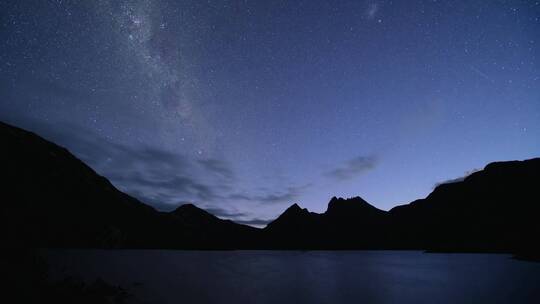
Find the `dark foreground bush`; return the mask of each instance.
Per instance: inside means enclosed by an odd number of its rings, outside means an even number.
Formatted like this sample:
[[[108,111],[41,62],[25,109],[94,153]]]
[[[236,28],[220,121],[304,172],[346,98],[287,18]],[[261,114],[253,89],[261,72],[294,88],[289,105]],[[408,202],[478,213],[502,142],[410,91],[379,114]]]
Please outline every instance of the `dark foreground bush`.
[[[52,280],[49,275],[47,264],[37,249],[2,249],[0,256],[0,266],[1,274],[0,285],[1,295],[0,302],[11,303],[55,303],[59,304],[70,303],[88,304],[91,303],[125,303],[130,296],[126,291],[120,287],[111,285],[100,279],[88,283],[80,279],[73,277],[69,277],[59,280]]]

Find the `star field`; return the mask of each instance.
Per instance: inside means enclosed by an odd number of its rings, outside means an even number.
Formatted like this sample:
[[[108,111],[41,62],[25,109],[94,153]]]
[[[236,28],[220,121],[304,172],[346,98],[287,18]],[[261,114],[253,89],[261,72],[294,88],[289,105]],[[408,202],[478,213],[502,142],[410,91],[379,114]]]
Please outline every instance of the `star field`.
[[[314,211],[324,211],[329,197],[359,195],[382,210],[426,196],[438,182],[458,178],[493,161],[538,157],[540,152],[540,1],[121,1],[4,1],[0,3],[0,119],[36,132],[64,146],[112,181],[115,186],[158,208],[168,210],[184,202],[193,202],[223,217],[260,226],[295,202]]]

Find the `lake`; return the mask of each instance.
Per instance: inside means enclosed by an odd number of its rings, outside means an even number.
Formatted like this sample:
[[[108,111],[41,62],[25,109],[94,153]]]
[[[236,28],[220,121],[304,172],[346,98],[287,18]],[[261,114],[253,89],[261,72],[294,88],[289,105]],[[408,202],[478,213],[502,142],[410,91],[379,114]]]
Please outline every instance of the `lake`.
[[[133,303],[372,303],[540,303],[540,263],[536,263],[514,260],[509,255],[491,254],[429,254],[416,251],[186,251],[160,250],[49,250],[45,254],[51,266],[52,276],[58,278],[65,275],[75,275],[87,280],[102,278],[112,284],[120,285],[134,295]]]

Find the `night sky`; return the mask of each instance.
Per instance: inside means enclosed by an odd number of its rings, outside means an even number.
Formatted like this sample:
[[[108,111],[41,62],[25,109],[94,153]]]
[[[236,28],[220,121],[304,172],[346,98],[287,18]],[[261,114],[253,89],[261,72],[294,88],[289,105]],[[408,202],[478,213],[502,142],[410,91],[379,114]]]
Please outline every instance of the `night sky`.
[[[426,196],[436,184],[463,176],[493,161],[540,157],[540,1],[263,1],[18,1],[0,1],[0,120],[34,131],[64,146],[122,190],[164,211],[191,201],[221,217],[256,225],[264,224],[295,202],[315,212],[324,211],[331,196],[360,196],[384,210]]]

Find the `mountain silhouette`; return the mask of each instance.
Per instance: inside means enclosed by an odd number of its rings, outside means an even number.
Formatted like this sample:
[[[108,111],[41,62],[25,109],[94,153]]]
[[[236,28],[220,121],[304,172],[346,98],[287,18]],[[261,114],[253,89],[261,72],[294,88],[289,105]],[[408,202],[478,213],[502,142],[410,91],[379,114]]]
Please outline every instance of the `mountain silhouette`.
[[[66,247],[89,248],[236,248],[241,240],[244,245],[248,236],[258,229],[219,219],[194,206],[182,206],[170,213],[160,212],[115,188],[107,179],[101,176],[74,156],[69,151],[30,132],[0,122],[0,137],[4,148],[0,150],[0,157],[3,179],[3,198],[0,207],[0,232],[4,246]]]
[[[183,233],[191,234],[191,238],[192,242],[199,242],[198,248],[215,249],[232,249],[246,247],[246,248],[255,247],[257,240],[257,233],[259,229],[249,226],[238,224],[230,220],[221,219],[200,208],[192,204],[183,204],[173,211],[169,213],[172,217],[174,223],[181,226]]]
[[[467,176],[463,181],[439,185],[424,199],[417,200],[407,205],[395,207],[389,213],[395,227],[400,227],[395,232],[394,238],[400,241],[402,246],[421,248],[439,251],[448,251],[539,252],[539,245],[534,241],[540,231],[538,216],[540,209],[539,193],[540,179],[540,158],[523,161],[497,162],[489,164],[482,170]]]
[[[540,211],[539,191],[540,183],[540,158],[522,161],[497,162],[489,164],[482,170],[472,174],[461,181],[438,185],[425,199],[417,200],[409,204],[395,207],[388,212],[377,209],[359,197],[347,199],[333,197],[329,202],[327,211],[321,214],[312,213],[295,204],[264,229],[272,243],[279,248],[326,249],[422,249],[432,251],[459,252],[511,252],[523,256],[540,256],[539,244],[533,240],[540,234],[540,223],[537,218]]]
[[[540,251],[536,239],[540,232],[539,210],[540,158],[521,161],[495,162],[459,181],[439,185],[425,198],[385,211],[378,209],[359,197],[346,199],[333,197],[324,213],[318,214],[294,204],[262,230],[219,218],[191,204],[185,204],[170,212],[161,212],[116,189],[110,182],[74,156],[69,151],[30,132],[0,122],[0,137],[4,148],[0,150],[3,180],[3,198],[0,207],[0,235],[5,246],[92,248],[160,248],[183,249],[416,249],[434,251],[479,252],[510,252],[524,258],[538,258]]]
[[[320,214],[314,213],[302,208],[295,204],[290,207],[274,221],[268,224],[264,230],[264,234],[276,248],[318,249],[341,249],[382,248],[381,229],[385,228],[386,218],[386,212],[378,209],[368,203],[360,197],[346,199],[333,197],[330,201],[326,212]]]

